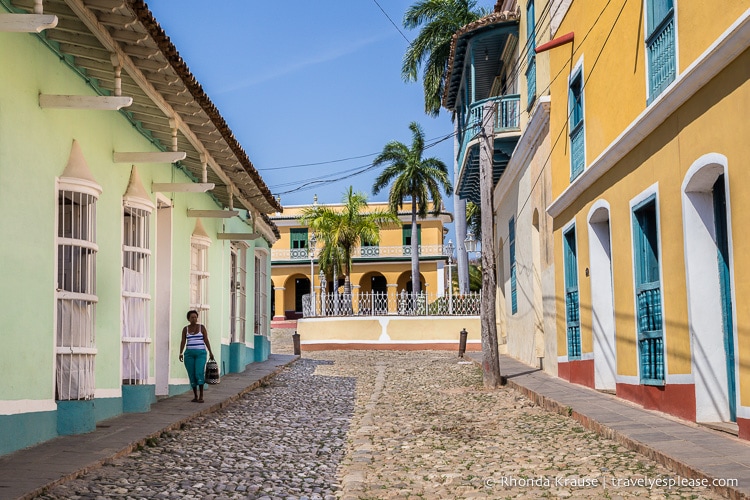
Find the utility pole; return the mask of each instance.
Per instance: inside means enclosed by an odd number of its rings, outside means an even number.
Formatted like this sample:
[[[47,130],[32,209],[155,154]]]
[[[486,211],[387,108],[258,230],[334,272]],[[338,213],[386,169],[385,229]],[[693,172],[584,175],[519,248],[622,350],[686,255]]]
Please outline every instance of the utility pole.
[[[464,295],[469,293],[468,256],[464,244],[467,234],[466,207],[466,201],[460,198],[456,187],[459,177],[458,154],[460,146],[460,141],[457,117],[454,121],[454,174],[453,178],[454,188],[454,225],[456,233],[457,243],[456,249],[457,253],[457,270],[459,285],[459,294]]]
[[[485,388],[496,388],[503,384],[499,365],[498,342],[495,305],[496,301],[496,276],[493,222],[493,167],[495,108],[494,103],[488,102],[483,107],[479,147],[480,151],[479,166],[480,176],[481,218],[481,233],[482,290],[480,310],[481,324],[481,338],[483,357],[483,380]]]

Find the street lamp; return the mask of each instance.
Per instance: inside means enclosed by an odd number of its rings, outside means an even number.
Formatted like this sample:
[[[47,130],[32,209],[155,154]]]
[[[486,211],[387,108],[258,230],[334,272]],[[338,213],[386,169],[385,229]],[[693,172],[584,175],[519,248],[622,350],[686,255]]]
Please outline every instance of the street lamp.
[[[452,315],[453,311],[452,304],[452,293],[453,289],[452,284],[452,259],[454,247],[451,239],[446,246],[446,250],[448,257],[448,290],[449,294],[448,307],[449,314]]]
[[[472,231],[470,229],[465,240],[464,239],[465,247],[467,253],[473,253],[477,252],[477,241]]]
[[[314,256],[315,248],[317,241],[316,233],[312,232],[309,238],[309,245],[310,267],[310,298],[311,314],[316,317],[315,299],[314,276]]]
[[[321,306],[320,308],[321,312],[321,316],[326,316],[326,300],[325,300],[327,289],[326,284],[326,280],[324,272],[321,266],[319,274],[320,289],[321,291],[320,296]]]

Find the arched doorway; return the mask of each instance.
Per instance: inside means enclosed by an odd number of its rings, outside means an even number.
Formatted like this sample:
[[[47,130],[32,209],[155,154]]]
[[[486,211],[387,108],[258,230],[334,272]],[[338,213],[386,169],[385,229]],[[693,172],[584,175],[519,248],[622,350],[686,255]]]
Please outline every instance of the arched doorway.
[[[689,327],[692,341],[692,366],[695,382],[696,404],[696,422],[736,421],[737,392],[736,388],[737,372],[734,298],[731,214],[728,187],[728,174],[727,159],[723,155],[712,153],[703,156],[691,166],[683,183],[683,218]]]
[[[601,390],[616,390],[616,354],[613,285],[611,245],[610,215],[609,206],[606,201],[600,200],[594,204],[589,212],[588,220],[589,230],[590,275],[592,310],[592,324],[594,359],[594,378],[595,388]]]

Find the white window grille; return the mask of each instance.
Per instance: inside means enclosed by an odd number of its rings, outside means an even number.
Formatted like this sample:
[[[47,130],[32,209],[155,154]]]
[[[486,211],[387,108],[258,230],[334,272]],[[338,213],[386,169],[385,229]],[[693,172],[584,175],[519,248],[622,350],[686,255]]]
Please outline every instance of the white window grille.
[[[191,237],[191,256],[190,279],[190,310],[196,310],[199,314],[198,323],[207,325],[209,305],[208,302],[208,289],[210,274],[208,271],[208,255],[209,241],[201,237]]]
[[[245,342],[246,314],[246,302],[247,298],[246,289],[247,274],[246,269],[246,244],[239,242],[234,242],[231,247],[231,275],[230,279],[231,313],[230,323],[231,327],[231,342]]]
[[[96,205],[98,194],[83,184],[79,185],[75,182],[60,182],[58,189],[57,252],[57,286],[56,290],[57,310],[56,354],[56,400],[84,400],[93,398],[95,389],[94,366],[96,352],[95,341],[96,285]]]
[[[261,335],[268,335],[268,329],[269,325],[268,316],[269,315],[268,306],[269,281],[266,267],[268,255],[261,252],[256,252],[255,257],[255,333]]]
[[[149,293],[150,279],[150,224],[151,210],[132,206],[126,203],[123,214],[123,251],[122,284],[122,382],[126,385],[148,384],[149,346],[151,342],[149,324],[149,306],[151,298]]]

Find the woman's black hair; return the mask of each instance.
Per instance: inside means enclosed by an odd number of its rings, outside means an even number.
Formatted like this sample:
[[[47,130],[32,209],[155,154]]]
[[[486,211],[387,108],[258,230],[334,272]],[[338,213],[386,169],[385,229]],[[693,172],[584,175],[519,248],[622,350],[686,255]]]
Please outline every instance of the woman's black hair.
[[[197,310],[189,310],[187,313],[186,317],[189,322],[189,319],[190,315],[194,313],[198,316],[199,316],[199,314]]]

